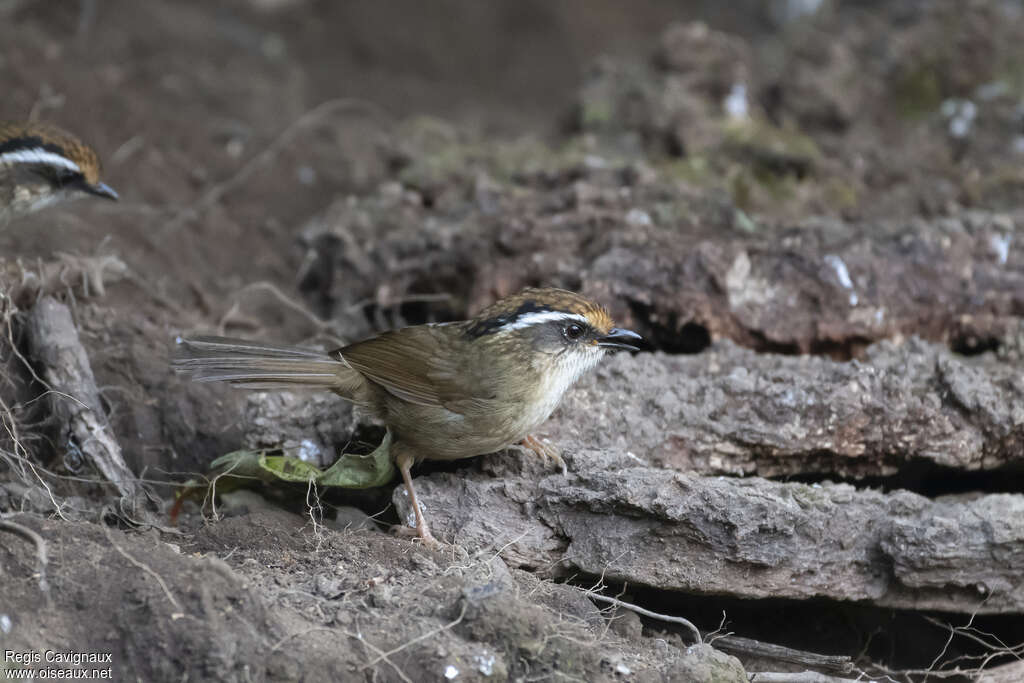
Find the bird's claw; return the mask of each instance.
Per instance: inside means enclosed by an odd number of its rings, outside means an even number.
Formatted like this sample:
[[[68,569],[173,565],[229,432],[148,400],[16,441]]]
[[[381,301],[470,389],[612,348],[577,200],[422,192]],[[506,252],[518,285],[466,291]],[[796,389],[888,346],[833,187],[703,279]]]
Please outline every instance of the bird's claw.
[[[546,461],[553,461],[561,470],[563,476],[567,475],[568,472],[566,464],[557,448],[531,435],[529,435],[520,442],[520,446],[532,452],[541,458]]]

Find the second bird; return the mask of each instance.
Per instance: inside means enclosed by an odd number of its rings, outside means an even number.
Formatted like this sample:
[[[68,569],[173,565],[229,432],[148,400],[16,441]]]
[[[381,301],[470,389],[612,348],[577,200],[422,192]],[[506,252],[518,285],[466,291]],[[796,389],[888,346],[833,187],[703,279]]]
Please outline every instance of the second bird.
[[[545,455],[545,448],[529,434],[547,419],[560,402],[566,390],[613,349],[637,349],[642,338],[636,333],[616,328],[604,307],[576,293],[552,288],[526,290],[495,302],[471,320],[406,327],[326,353],[312,350],[213,337],[180,340],[173,366],[200,381],[222,381],[255,389],[323,387],[367,409],[387,425],[392,434],[391,456],[401,473],[416,516],[417,531],[427,545],[436,545],[417,501],[410,474],[411,465],[420,460],[454,460],[493,452],[520,442]]]
[[[94,150],[70,134],[52,125],[35,122],[17,123],[0,121],[0,226],[15,217],[29,213],[66,200],[87,196],[96,196],[115,200],[119,197],[114,190],[100,180],[100,162]]]

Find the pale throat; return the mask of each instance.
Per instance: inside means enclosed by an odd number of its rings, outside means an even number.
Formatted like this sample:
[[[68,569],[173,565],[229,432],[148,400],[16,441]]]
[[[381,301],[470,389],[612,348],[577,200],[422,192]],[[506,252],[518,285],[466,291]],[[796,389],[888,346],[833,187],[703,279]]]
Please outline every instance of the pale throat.
[[[560,403],[565,393],[588,371],[594,368],[605,354],[605,349],[570,350],[560,355],[551,368],[546,372],[540,373],[541,380],[537,389],[539,396],[533,416],[537,424],[545,421]]]

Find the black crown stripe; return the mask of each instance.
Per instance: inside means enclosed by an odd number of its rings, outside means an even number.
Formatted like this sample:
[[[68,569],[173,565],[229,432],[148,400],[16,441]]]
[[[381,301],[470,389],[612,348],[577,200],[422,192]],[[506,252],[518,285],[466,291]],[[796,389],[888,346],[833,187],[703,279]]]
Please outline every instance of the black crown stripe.
[[[533,300],[525,300],[515,311],[479,321],[470,327],[467,331],[468,336],[475,338],[495,333],[504,326],[514,322],[526,314],[537,312],[549,312],[553,310],[549,305],[539,304]]]
[[[35,149],[41,149],[66,157],[66,153],[64,149],[54,143],[45,141],[41,138],[37,136],[23,136],[0,141],[0,154]]]

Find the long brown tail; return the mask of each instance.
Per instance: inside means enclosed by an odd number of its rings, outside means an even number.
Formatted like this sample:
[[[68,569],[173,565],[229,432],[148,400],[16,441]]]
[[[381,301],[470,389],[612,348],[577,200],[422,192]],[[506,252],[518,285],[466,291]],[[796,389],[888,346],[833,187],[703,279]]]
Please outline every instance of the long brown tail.
[[[232,385],[253,389],[289,389],[312,388],[328,389],[352,400],[359,400],[360,389],[365,386],[365,379],[342,360],[331,357],[323,351],[222,337],[205,336],[178,340],[171,362],[172,368],[178,372],[190,374],[193,380],[203,382],[226,382]]]

